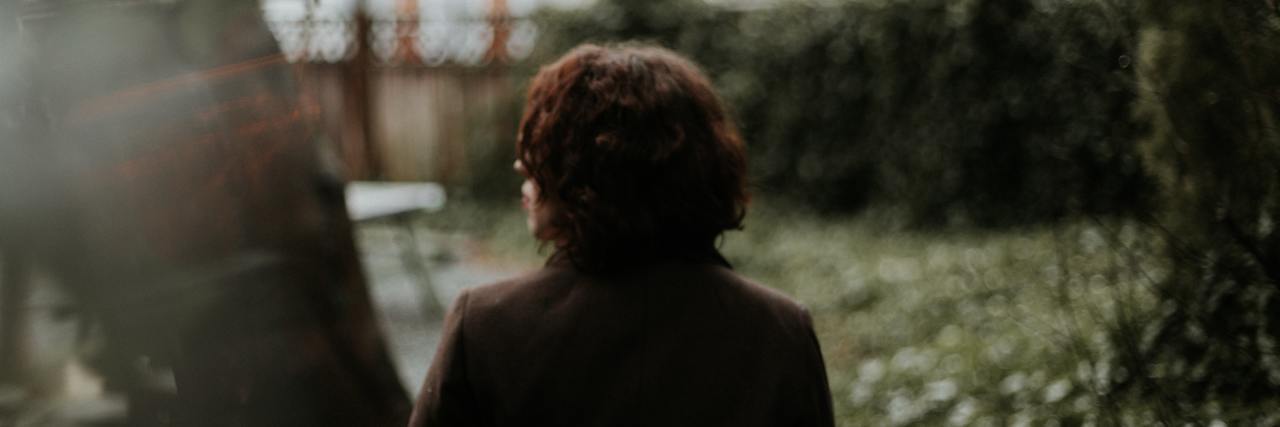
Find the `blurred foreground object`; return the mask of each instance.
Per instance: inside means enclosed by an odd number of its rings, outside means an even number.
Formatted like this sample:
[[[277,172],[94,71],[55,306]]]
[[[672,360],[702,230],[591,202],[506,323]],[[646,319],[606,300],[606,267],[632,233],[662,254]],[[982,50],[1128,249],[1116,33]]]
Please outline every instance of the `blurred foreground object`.
[[[298,96],[288,65],[262,20],[256,0],[188,0],[182,1],[26,2],[2,18],[16,21],[26,58],[20,106],[4,110],[18,123],[15,139],[5,135],[5,176],[23,184],[7,183],[2,228],[5,292],[20,292],[31,269],[45,270],[100,332],[102,348],[89,353],[88,367],[103,374],[106,391],[128,396],[128,425],[401,425],[407,417],[408,402],[379,335],[352,238],[339,171],[326,167],[313,123],[319,111],[314,101]],[[5,343],[7,381],[22,383],[21,349]],[[170,390],[154,384],[171,375]]]

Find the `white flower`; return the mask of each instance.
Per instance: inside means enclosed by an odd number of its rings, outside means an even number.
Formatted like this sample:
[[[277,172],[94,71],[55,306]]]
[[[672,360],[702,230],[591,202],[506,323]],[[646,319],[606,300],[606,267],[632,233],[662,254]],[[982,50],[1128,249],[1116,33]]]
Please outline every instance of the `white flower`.
[[[892,425],[904,425],[909,424],[917,420],[924,412],[925,408],[908,398],[904,392],[895,392],[893,397],[889,403],[887,409],[889,421]]]
[[[1007,424],[1011,427],[1029,427],[1032,421],[1030,416],[1024,413],[1019,412],[1010,417]]]
[[[850,396],[851,402],[856,405],[862,405],[870,401],[874,393],[874,386],[870,383],[859,381],[854,384]]]
[[[1073,387],[1071,382],[1067,379],[1063,378],[1054,382],[1044,389],[1043,399],[1047,403],[1054,403],[1064,398],[1069,394]]]
[[[1094,384],[1097,389],[1096,391],[1100,394],[1105,393],[1107,385],[1110,384],[1111,366],[1105,359],[1097,364],[1093,372],[1094,374]]]
[[[872,359],[861,364],[858,370],[858,381],[861,383],[875,383],[884,377],[885,371],[884,363],[879,359]]]
[[[955,405],[948,416],[948,424],[954,426],[966,426],[978,410],[978,406],[977,401],[972,398],[966,398],[959,403]]]
[[[1090,382],[1093,378],[1093,369],[1091,365],[1088,361],[1081,361],[1077,364],[1076,373],[1076,379],[1084,383]]]
[[[896,371],[909,371],[915,367],[917,355],[915,349],[912,347],[904,347],[894,354],[891,360],[891,362]]]
[[[919,351],[912,347],[904,347],[897,352],[891,359],[891,363],[894,370],[902,372],[915,372],[925,370],[933,367],[937,360],[937,353],[930,349]]]
[[[1091,253],[1095,252],[1107,243],[1100,233],[1094,228],[1091,227],[1084,230],[1081,234],[1079,243],[1086,253]]]
[[[926,385],[925,399],[930,401],[939,402],[949,401],[957,395],[958,388],[954,381],[950,379],[931,382]]]
[[[1005,394],[1013,394],[1022,390],[1026,386],[1027,377],[1025,374],[1019,371],[1012,374],[1003,379],[1000,385],[1001,392]]]

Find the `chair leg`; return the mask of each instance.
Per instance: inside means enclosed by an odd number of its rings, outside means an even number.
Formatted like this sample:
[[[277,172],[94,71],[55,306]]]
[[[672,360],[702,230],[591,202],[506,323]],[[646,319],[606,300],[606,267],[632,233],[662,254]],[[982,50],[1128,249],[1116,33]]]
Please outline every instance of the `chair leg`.
[[[424,262],[424,257],[420,248],[415,228],[413,226],[411,216],[401,215],[396,218],[397,225],[403,229],[404,233],[398,233],[397,240],[400,246],[402,262],[409,274],[415,278],[421,294],[420,305],[429,320],[438,320],[444,311],[444,307],[437,296],[437,291],[429,271]]]

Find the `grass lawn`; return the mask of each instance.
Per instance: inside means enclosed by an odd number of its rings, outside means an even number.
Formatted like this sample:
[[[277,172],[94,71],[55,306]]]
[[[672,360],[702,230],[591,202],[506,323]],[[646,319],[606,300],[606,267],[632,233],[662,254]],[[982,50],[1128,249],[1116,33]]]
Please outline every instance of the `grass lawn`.
[[[1127,420],[1110,418],[1109,402],[1101,397],[1110,379],[1128,374],[1110,363],[1113,355],[1105,326],[1120,318],[1144,315],[1154,304],[1149,288],[1165,271],[1156,255],[1158,238],[1135,225],[1106,221],[1081,220],[1073,223],[1009,230],[952,230],[936,232],[901,230],[887,214],[852,217],[827,217],[760,200],[753,206],[744,231],[727,234],[720,249],[741,273],[797,298],[812,311],[826,361],[837,417],[841,425],[1108,425]],[[523,216],[514,203],[502,205],[452,201],[447,212],[427,219],[430,227],[462,231],[474,237],[495,260],[535,268],[543,256],[524,230]],[[1153,414],[1127,409],[1124,417],[1141,424]]]

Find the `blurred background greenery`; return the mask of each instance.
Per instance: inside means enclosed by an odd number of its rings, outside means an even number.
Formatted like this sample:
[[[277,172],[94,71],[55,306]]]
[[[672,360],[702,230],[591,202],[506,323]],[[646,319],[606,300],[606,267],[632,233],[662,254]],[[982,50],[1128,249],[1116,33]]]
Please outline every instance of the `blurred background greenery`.
[[[446,207],[408,222],[355,224],[371,296],[384,318],[381,333],[391,345],[407,396],[417,387],[438,338],[439,313],[424,310],[415,297],[438,291],[442,301],[464,288],[538,267],[548,252],[527,235],[511,163],[524,86],[538,68],[580,43],[648,42],[674,49],[702,65],[731,110],[748,145],[753,201],[744,230],[725,235],[720,248],[740,272],[797,298],[813,312],[840,425],[1110,426],[1117,425],[1280,425],[1280,205],[1280,0],[264,0],[239,2],[259,32],[209,18],[225,1],[122,0],[97,4],[42,0],[0,3],[0,51],[76,76],[46,77],[49,94],[109,74],[131,84],[176,76],[162,64],[202,69],[190,61],[211,45],[276,41],[297,87],[297,102],[316,123],[278,140],[296,142],[299,153],[317,149],[318,180],[262,180],[309,187],[262,195],[263,212],[318,210],[280,196],[319,193],[341,220],[340,180],[433,181],[448,187]],[[172,227],[145,218],[180,219],[176,224],[212,224],[218,209],[250,199],[238,191],[188,191],[175,176],[201,176],[222,162],[236,170],[272,149],[232,136],[245,158],[187,150],[205,128],[149,112],[101,124],[113,130],[118,145],[103,144],[101,131],[73,135],[75,144],[0,144],[0,230],[5,232],[3,283],[57,289],[58,274],[23,273],[23,258],[106,260],[151,241],[110,242],[78,255],[8,236],[66,237],[79,207],[108,204],[159,241],[207,249],[187,235],[219,237],[223,232]],[[64,197],[56,183],[77,179],[35,156],[44,150],[108,166],[153,152],[129,147],[139,124],[165,130],[144,141],[183,155],[122,188],[166,190],[131,202],[104,191],[83,204],[39,206],[37,195]],[[67,39],[78,53],[89,39],[112,49],[85,56],[84,67],[57,66],[68,51],[17,46],[50,10],[83,6],[95,13],[127,5],[176,15],[106,15],[110,38],[91,31]],[[75,126],[19,78],[21,61],[0,62],[0,136],[10,143],[47,127],[56,138]],[[40,309],[61,334],[45,333],[61,353],[84,358],[103,351],[72,336],[99,336],[73,299]],[[37,367],[5,368],[63,389],[97,367],[36,356]],[[348,229],[281,216],[277,224],[244,230],[247,237],[305,228],[346,242]],[[0,420],[27,402],[0,378]],[[158,284],[193,275],[159,256],[141,259],[179,272],[153,280]],[[127,39],[177,41],[171,50],[117,42]],[[307,253],[333,247],[301,241],[286,248]],[[282,76],[260,87],[295,93]],[[181,119],[189,109],[144,105]],[[153,324],[127,331],[157,337]],[[184,208],[146,217],[152,206]],[[245,222],[271,220],[253,210]],[[86,274],[84,284],[109,280]],[[59,263],[29,263],[52,271]]]
[[[583,41],[645,40],[681,51],[703,65],[735,112],[751,150],[753,174],[758,193],[794,194],[794,201],[835,213],[853,213],[869,208],[890,209],[907,225],[1013,225],[1052,220],[1075,214],[1114,214],[1143,208],[1148,190],[1132,144],[1141,127],[1127,113],[1134,98],[1131,58],[1134,33],[1130,11],[1098,2],[1039,2],[955,1],[838,2],[822,6],[791,2],[747,10],[713,6],[702,1],[667,0],[648,2],[601,2],[588,9],[542,14],[543,31],[533,64],[540,63]]]
[[[728,234],[721,248],[742,272],[794,295],[815,311],[838,415],[841,425],[1280,425],[1279,289],[1280,241],[1276,236],[1280,101],[1280,10],[1274,0],[1171,2],[1147,0],[878,0],[750,2],[600,0],[585,8],[543,11],[535,16],[541,35],[530,59],[516,70],[517,82],[574,45],[639,40],[673,48],[703,65],[736,116],[749,147],[755,202],[744,232]],[[509,152],[499,149],[473,160],[500,176],[472,181],[471,197],[431,222],[466,228],[516,261],[536,265],[534,245],[518,233],[521,217],[509,207],[517,179],[506,174]]]

